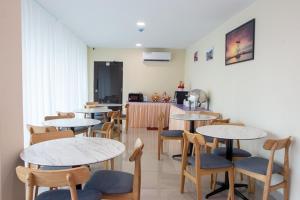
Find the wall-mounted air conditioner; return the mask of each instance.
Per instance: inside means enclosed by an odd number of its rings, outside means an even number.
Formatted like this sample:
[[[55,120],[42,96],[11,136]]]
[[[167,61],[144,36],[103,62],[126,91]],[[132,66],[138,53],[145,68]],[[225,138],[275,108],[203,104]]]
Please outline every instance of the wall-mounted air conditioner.
[[[171,60],[171,53],[169,52],[143,52],[143,60],[146,61],[167,61],[167,62]]]

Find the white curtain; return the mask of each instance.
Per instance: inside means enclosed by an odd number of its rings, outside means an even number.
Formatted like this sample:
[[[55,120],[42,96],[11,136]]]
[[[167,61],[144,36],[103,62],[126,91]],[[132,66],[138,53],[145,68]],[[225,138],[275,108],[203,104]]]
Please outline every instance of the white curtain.
[[[43,120],[44,116],[54,114],[58,111],[66,111],[71,112],[78,108],[81,108],[88,99],[87,60],[87,46],[62,24],[58,21],[37,3],[33,0],[22,0],[22,47],[23,61],[22,65],[23,69],[23,98],[24,124],[41,124]],[[28,144],[29,134],[25,130],[25,145]]]

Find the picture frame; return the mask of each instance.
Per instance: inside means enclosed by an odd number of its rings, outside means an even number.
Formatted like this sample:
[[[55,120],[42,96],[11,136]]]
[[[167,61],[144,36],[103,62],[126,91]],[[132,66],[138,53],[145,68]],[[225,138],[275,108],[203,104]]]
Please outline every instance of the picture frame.
[[[255,38],[255,19],[252,19],[231,31],[226,34],[225,51],[225,65],[230,65],[239,63],[247,61],[254,60]]]

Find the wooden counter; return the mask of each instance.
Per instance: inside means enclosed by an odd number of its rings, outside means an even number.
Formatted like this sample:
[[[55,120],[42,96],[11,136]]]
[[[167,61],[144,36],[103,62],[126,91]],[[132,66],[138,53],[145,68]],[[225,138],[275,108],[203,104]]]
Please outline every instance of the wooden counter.
[[[171,103],[166,103],[156,102],[158,103],[152,102],[129,102],[129,110],[128,108],[129,119],[128,126],[132,128],[149,128],[149,129],[158,127],[158,117],[162,111],[165,115],[165,127],[168,127],[169,123],[169,117],[170,107]]]

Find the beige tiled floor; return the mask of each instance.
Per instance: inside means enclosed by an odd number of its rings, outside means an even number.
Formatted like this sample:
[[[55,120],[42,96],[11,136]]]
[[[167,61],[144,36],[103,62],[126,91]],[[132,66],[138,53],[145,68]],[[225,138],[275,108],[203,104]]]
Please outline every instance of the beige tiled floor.
[[[195,187],[190,181],[186,181],[185,193],[181,194],[179,191],[179,180],[180,162],[172,159],[171,155],[179,153],[180,149],[180,145],[177,141],[165,143],[164,154],[159,162],[157,159],[157,142],[156,131],[148,131],[145,129],[130,129],[127,134],[123,133],[122,136],[122,141],[126,146],[126,152],[115,160],[116,169],[131,172],[133,172],[134,165],[128,161],[128,158],[135,142],[136,138],[140,137],[143,141],[145,145],[142,160],[142,182],[141,199],[144,200],[192,200],[196,199]],[[202,179],[203,185],[203,196],[209,192],[209,177],[205,177]],[[240,191],[242,192],[251,199],[260,199],[261,193],[259,185],[256,190],[256,198],[252,195],[248,195],[245,189]],[[217,200],[226,199],[227,192],[208,198]],[[101,166],[95,164],[92,168],[95,170],[100,168]],[[270,197],[271,200],[276,198]],[[275,199],[281,199],[280,197]]]

